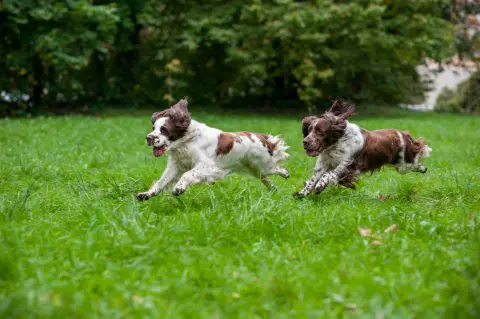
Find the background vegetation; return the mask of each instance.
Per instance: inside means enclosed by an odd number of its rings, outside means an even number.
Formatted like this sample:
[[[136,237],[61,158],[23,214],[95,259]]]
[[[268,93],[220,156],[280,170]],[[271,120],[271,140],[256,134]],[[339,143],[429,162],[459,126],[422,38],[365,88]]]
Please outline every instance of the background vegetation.
[[[452,90],[445,88],[438,97],[435,110],[441,112],[480,113],[480,72],[477,71],[467,80],[459,84],[457,90]]]
[[[409,101],[413,95],[421,94],[423,89],[414,69],[426,56],[440,61],[450,57],[455,49],[453,24],[451,20],[452,1],[436,0],[397,1],[393,0],[320,0],[310,1],[282,0],[263,1],[257,0],[182,0],[168,1],[146,0],[5,0],[0,3],[0,91],[4,92],[0,101],[3,114],[40,113],[42,109],[69,108],[78,109],[99,107],[104,104],[140,105],[149,104],[166,104],[181,96],[190,95],[198,104],[247,105],[284,107],[321,105],[329,96],[346,96],[353,100],[396,103]]]

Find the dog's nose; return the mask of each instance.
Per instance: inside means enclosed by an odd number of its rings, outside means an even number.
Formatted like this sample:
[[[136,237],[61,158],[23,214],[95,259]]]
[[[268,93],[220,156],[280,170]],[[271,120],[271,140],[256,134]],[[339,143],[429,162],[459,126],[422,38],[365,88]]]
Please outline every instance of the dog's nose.
[[[146,140],[148,145],[152,145],[154,142],[154,137],[150,135],[147,135]]]
[[[310,143],[309,142],[304,140],[303,143],[304,148],[305,148],[309,147]]]

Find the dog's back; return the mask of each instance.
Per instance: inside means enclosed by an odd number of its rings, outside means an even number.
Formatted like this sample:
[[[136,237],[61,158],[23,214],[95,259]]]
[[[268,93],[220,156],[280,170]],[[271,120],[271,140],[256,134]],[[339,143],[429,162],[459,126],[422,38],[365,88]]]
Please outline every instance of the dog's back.
[[[248,132],[224,132],[219,135],[215,154],[218,165],[226,169],[240,169],[255,175],[268,175],[278,167],[280,162],[288,158],[287,147],[283,139],[277,136]]]

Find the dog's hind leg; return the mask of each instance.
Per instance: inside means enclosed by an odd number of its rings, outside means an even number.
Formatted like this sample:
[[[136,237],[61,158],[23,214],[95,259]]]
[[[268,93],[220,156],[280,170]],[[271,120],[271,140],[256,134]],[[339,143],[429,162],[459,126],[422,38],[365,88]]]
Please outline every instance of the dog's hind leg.
[[[262,183],[270,190],[275,191],[277,190],[276,186],[269,180],[267,176],[263,175],[262,174],[261,179]]]
[[[351,168],[346,170],[343,175],[339,178],[338,184],[351,189],[356,189],[356,185],[355,184],[358,180],[361,171],[354,168]]]
[[[290,177],[289,171],[286,169],[281,167],[277,167],[272,170],[262,174],[262,176],[268,176],[277,175],[287,179]]]

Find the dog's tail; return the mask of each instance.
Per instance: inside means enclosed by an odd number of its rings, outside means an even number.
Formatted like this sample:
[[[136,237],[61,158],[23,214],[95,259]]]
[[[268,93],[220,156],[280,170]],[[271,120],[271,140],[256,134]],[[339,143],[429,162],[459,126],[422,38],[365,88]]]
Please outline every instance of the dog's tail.
[[[269,144],[274,146],[273,149],[272,156],[275,163],[285,160],[289,157],[289,154],[285,151],[289,148],[288,147],[284,141],[283,139],[278,136],[276,136],[268,135],[267,141]]]

